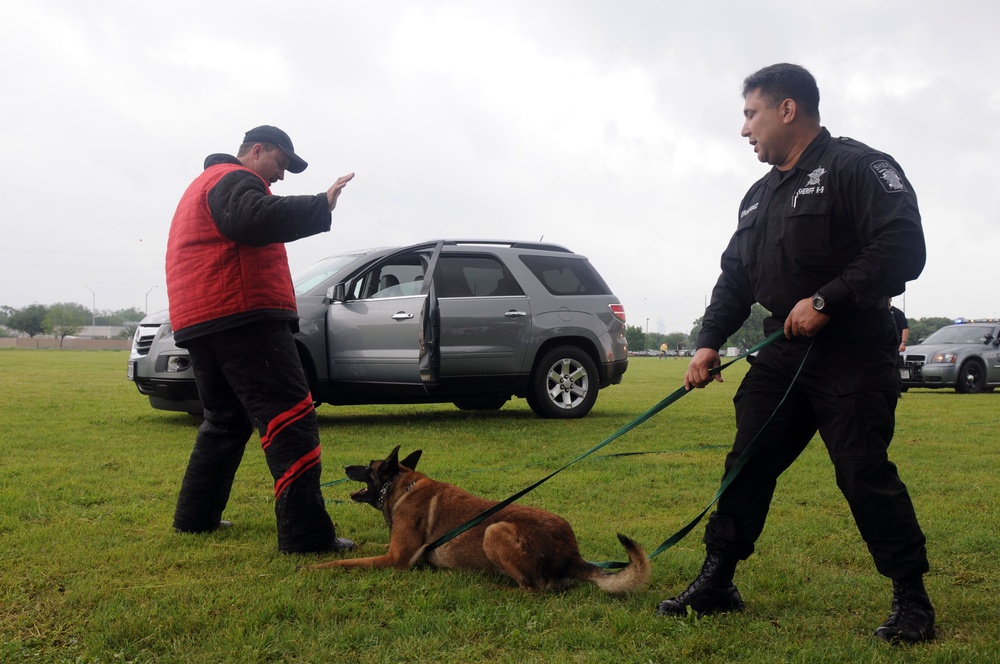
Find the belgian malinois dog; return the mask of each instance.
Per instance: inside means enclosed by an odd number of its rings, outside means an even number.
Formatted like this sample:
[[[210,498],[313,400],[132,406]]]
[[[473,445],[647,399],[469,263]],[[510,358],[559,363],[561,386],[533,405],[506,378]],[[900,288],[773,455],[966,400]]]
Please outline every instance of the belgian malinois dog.
[[[400,463],[397,446],[385,460],[373,460],[366,466],[350,466],[345,469],[348,478],[367,485],[351,495],[352,500],[370,505],[382,512],[390,530],[389,550],[385,555],[355,559],[339,559],[306,567],[312,569],[335,567],[362,568],[408,568],[422,562],[435,567],[483,571],[508,575],[522,588],[533,591],[562,590],[576,580],[591,581],[609,593],[623,593],[637,590],[647,585],[651,573],[649,560],[641,547],[620,533],[618,538],[628,552],[629,564],[616,573],[610,573],[582,559],[574,532],[567,520],[542,509],[512,504],[442,545],[428,552],[426,546],[497,503],[474,496],[456,486],[431,479],[415,470],[422,451],[415,451]]]

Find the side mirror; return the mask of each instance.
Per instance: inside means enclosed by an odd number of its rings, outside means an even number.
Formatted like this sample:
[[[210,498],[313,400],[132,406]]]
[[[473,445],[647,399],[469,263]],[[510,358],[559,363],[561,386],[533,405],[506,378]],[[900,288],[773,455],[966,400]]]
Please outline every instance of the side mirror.
[[[344,283],[339,283],[328,289],[327,295],[327,299],[332,302],[344,302],[346,299],[346,288]]]

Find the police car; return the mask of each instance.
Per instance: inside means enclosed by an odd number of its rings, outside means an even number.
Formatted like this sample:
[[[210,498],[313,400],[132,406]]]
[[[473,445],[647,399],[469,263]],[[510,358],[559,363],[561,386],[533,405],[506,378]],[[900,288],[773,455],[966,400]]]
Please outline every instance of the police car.
[[[958,319],[955,324],[941,328],[916,345],[908,347],[902,357],[900,371],[901,383],[904,388],[953,388],[960,393],[974,393],[989,392],[1000,385],[1000,321],[990,319],[982,320],[968,320]]]

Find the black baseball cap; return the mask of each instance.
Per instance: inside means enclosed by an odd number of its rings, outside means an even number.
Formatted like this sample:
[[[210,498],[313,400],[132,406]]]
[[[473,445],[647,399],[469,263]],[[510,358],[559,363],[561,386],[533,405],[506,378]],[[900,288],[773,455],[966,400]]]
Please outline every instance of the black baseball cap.
[[[294,152],[293,144],[288,134],[276,127],[268,125],[261,125],[246,132],[243,143],[271,143],[277,145],[289,158],[288,172],[298,174],[305,170],[308,164]]]

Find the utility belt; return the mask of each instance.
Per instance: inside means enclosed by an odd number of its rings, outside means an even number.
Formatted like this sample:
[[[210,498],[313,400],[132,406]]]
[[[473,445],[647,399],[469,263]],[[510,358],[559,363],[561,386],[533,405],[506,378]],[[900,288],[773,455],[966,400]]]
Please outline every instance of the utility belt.
[[[891,343],[896,339],[895,324],[888,309],[888,297],[882,306],[862,309],[854,308],[834,314],[820,332],[817,338],[825,342],[870,344],[882,341],[884,336]],[[771,316],[764,319],[762,327],[766,337],[784,328],[785,318]],[[808,343],[808,338],[791,340]]]
[[[888,312],[889,303],[891,298],[886,295],[877,299],[874,304],[864,307],[860,307],[852,303],[852,304],[845,308],[840,310],[835,314],[831,315],[831,322],[849,318],[863,318],[881,312]],[[765,336],[778,330],[783,328],[786,316],[773,315],[765,319],[763,324]]]

